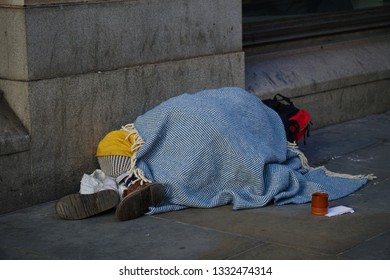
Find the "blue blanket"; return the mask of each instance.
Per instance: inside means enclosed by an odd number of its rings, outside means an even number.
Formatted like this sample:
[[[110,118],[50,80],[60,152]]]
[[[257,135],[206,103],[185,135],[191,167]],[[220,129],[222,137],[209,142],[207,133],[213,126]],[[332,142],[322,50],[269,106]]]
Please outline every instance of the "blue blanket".
[[[291,203],[305,203],[311,201],[311,193],[319,191],[328,192],[330,200],[343,197],[359,189],[367,182],[367,178],[353,179],[334,176],[328,176],[322,168],[312,169],[304,166],[299,156],[300,150],[289,149],[282,122],[277,114],[262,103],[259,98],[239,88],[224,88],[213,90],[208,90],[193,94],[185,94],[169,99],[136,119],[135,126],[144,141],[144,145],[137,153],[137,167],[144,171],[145,177],[154,182],[159,182],[165,187],[166,197],[162,204],[150,209],[149,215],[191,207],[208,208],[231,204],[234,210],[264,206],[270,203],[281,205]]]

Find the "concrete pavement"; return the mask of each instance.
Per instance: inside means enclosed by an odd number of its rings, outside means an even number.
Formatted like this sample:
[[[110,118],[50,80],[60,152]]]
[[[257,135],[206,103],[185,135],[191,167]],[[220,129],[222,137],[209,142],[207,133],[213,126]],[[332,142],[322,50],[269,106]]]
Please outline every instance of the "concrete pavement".
[[[330,171],[353,174],[374,174],[378,177],[359,191],[344,198],[330,202],[330,207],[340,205],[352,207],[355,213],[333,217],[315,216],[310,213],[310,204],[278,206],[271,205],[262,208],[234,211],[228,206],[211,209],[190,209],[151,216],[124,222],[117,221],[113,210],[81,221],[66,221],[58,219],[54,210],[54,201],[9,213],[0,216],[0,259],[59,259],[137,259],[141,260],[150,259],[294,259],[390,259],[390,112],[314,130],[305,147],[301,146],[311,165],[325,165]]]

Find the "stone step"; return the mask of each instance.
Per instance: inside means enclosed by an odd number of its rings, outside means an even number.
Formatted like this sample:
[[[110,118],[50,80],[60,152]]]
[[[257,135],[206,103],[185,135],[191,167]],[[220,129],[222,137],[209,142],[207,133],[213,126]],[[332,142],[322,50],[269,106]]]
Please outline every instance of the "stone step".
[[[297,50],[276,51],[252,56],[246,55],[246,89],[263,99],[272,97],[277,93],[290,97],[296,106],[307,110],[312,117],[314,124],[314,129],[366,116],[385,112],[390,109],[390,60],[386,59],[390,56],[390,36],[384,35],[366,38],[318,45]]]

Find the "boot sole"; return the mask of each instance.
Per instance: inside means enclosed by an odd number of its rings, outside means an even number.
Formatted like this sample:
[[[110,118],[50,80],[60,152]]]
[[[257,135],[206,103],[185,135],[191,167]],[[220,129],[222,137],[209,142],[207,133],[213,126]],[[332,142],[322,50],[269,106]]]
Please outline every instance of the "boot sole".
[[[143,216],[149,207],[158,205],[163,199],[165,195],[164,189],[161,184],[152,184],[133,192],[129,194],[121,201],[116,210],[116,216],[120,221],[124,221],[134,219]]]
[[[61,219],[72,220],[77,220],[87,218],[98,214],[106,211],[113,208],[117,205],[119,198],[117,193],[113,190],[105,190],[92,194],[85,195],[77,194],[73,194],[66,196],[62,198],[56,203],[55,208],[57,214]]]

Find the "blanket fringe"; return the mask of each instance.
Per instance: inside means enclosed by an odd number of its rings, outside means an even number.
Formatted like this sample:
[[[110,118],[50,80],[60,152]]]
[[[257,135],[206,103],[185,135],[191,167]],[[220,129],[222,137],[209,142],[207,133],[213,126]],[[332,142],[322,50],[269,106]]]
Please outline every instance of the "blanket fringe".
[[[133,153],[134,151],[134,153],[131,159],[131,163],[130,168],[128,171],[128,176],[127,178],[135,177],[135,180],[134,180],[130,183],[133,184],[139,181],[141,186],[142,185],[147,182],[147,183],[151,183],[151,181],[145,177],[143,170],[140,169],[136,167],[137,158],[136,155],[138,150],[144,145],[144,141],[143,140],[139,134],[133,123],[131,123],[124,126],[122,126],[121,130],[128,132],[128,134],[125,139],[127,140],[131,135],[134,135],[134,142],[130,148]]]
[[[320,167],[324,170],[324,171],[327,176],[336,177],[338,177],[350,179],[368,179],[369,181],[373,180],[377,178],[374,174],[370,174],[364,175],[363,174],[359,175],[353,175],[340,173],[336,173],[331,171],[327,169],[323,166]]]
[[[302,167],[310,171],[314,170],[321,169],[324,171],[327,176],[351,179],[366,179],[370,181],[376,179],[377,177],[373,174],[362,175],[364,174],[357,175],[353,175],[340,173],[333,172],[327,169],[325,166],[321,166],[314,168],[309,165],[308,160],[304,154],[299,149],[298,145],[294,142],[293,143],[289,142],[288,143],[288,149],[292,151],[297,153],[299,158],[301,162]]]
[[[121,127],[121,130],[124,131],[128,132],[128,134],[125,139],[126,140],[132,135],[134,135],[134,142],[130,149],[131,149],[132,152],[136,152],[137,151],[144,145],[144,141],[143,140],[140,136],[138,132],[133,123],[131,123]]]

